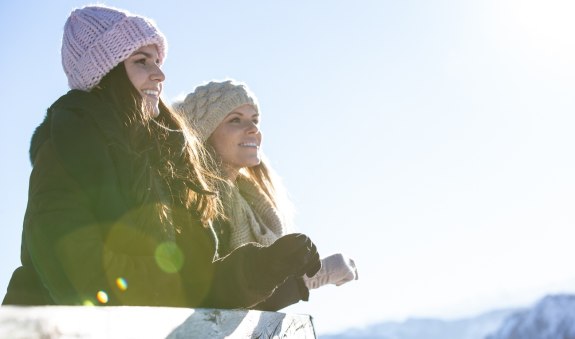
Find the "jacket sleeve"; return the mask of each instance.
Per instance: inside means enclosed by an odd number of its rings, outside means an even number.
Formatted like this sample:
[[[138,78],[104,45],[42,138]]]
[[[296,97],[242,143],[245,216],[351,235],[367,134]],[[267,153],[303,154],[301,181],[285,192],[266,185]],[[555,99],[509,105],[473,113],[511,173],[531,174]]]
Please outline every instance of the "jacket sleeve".
[[[291,277],[277,288],[272,295],[265,300],[252,307],[254,309],[264,311],[277,311],[296,303],[301,300],[308,301],[309,297],[309,291],[302,278],[295,277]]]
[[[211,279],[209,293],[206,298],[200,301],[189,302],[199,307],[218,308],[250,308],[262,310],[277,310],[302,300],[307,300],[309,293],[301,279],[289,278],[278,286],[270,285],[262,274],[266,273],[254,266],[257,261],[255,257],[261,255],[261,245],[254,243],[247,243],[224,256],[213,261],[213,274],[203,276]],[[198,228],[186,228],[181,234],[179,241],[186,258],[196,258],[202,255],[193,252],[198,251],[197,240],[208,231],[214,231],[210,234],[219,241],[220,245],[226,245],[225,232],[220,232],[227,224],[219,220],[214,223],[213,229],[203,229],[202,232],[197,232]],[[183,271],[183,278],[194,277],[194,272]],[[187,266],[196,271],[201,268],[201,264]],[[196,243],[196,246],[185,246],[191,243]],[[220,247],[224,254],[228,252],[224,248]]]
[[[308,299],[309,292],[301,278],[288,277],[283,282],[273,283],[263,275],[267,273],[255,264],[260,261],[255,257],[265,254],[261,251],[262,246],[256,243],[247,243],[237,248],[226,256],[214,262],[215,272],[207,302],[203,307],[231,308],[246,308],[273,311],[286,307],[299,301]]]
[[[158,244],[148,237],[135,231],[133,226],[119,220],[100,220],[94,211],[98,202],[106,200],[106,184],[114,181],[112,161],[107,154],[107,146],[96,128],[77,114],[62,112],[52,124],[52,137],[43,143],[36,156],[30,180],[28,205],[24,222],[24,243],[42,283],[46,287],[56,304],[148,305],[153,306],[186,306],[186,292],[178,274],[162,270],[157,263],[154,251]]]
[[[203,274],[198,277],[197,270],[202,270],[202,264],[188,265],[181,270],[186,286],[196,285],[201,287],[201,283],[190,283],[189,278],[205,279],[205,285],[209,286],[208,290],[201,300],[193,300],[189,302],[197,307],[230,309],[241,308],[251,308],[265,300],[275,292],[277,286],[269,283],[267,279],[261,276],[262,272],[256,268],[256,256],[261,255],[261,245],[254,243],[249,243],[239,247],[224,257],[215,259],[210,266],[211,270],[210,274]],[[195,258],[199,257],[196,252],[201,250],[200,246],[187,246],[183,244],[197,243],[196,239],[202,235],[197,233],[197,228],[188,228],[183,230],[178,242],[182,245],[178,246],[183,250],[185,258]],[[203,272],[209,271],[204,266]],[[189,296],[193,299],[197,294]]]

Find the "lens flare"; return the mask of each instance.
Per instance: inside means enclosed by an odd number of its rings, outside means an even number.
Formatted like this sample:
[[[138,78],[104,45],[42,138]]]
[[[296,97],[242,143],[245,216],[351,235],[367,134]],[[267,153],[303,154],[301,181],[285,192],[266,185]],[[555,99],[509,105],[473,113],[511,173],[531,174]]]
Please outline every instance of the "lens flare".
[[[173,242],[164,242],[157,247],[155,251],[155,260],[158,265],[164,272],[169,273],[176,273],[182,268],[184,260],[183,254],[177,245]]]
[[[95,306],[93,302],[90,300],[84,300],[82,304],[84,306]]]
[[[128,283],[127,282],[124,278],[120,277],[116,279],[116,284],[118,288],[122,291],[126,291],[128,287]]]
[[[101,303],[104,304],[106,304],[108,301],[108,296],[106,292],[102,291],[98,291],[96,295],[97,300]]]

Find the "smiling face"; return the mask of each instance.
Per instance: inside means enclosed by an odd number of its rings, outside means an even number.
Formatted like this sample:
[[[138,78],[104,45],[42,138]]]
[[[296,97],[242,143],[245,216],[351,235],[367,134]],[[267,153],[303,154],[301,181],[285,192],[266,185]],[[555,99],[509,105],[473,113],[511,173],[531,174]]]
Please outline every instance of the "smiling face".
[[[165,79],[165,75],[160,68],[160,59],[156,45],[148,45],[140,48],[124,61],[124,64],[128,77],[135,88],[139,92],[143,99],[144,106],[147,113],[156,118],[159,114],[159,100],[162,89],[162,84]]]
[[[258,165],[261,161],[259,149],[262,141],[262,136],[259,127],[259,114],[252,105],[246,104],[236,108],[225,117],[208,139],[207,141],[214,149],[222,163],[224,172],[230,180],[235,180],[240,169],[246,167],[250,167]]]

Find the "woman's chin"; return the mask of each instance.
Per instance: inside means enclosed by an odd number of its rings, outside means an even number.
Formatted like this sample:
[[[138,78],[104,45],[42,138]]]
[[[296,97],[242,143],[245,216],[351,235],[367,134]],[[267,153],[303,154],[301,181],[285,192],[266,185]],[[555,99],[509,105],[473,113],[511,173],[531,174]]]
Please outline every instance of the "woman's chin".
[[[156,102],[153,103],[149,102],[145,102],[144,104],[144,108],[146,115],[147,113],[149,117],[153,119],[159,116],[160,112],[158,103]]]

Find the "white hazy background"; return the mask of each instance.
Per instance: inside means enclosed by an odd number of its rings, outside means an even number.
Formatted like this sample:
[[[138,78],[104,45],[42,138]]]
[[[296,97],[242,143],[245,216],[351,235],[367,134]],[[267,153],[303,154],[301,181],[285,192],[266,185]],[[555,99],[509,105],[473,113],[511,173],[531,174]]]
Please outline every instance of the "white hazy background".
[[[169,40],[164,97],[169,103],[205,81],[230,77],[247,82],[261,102],[264,150],[284,180],[298,211],[296,220],[299,230],[309,235],[324,255],[342,251],[357,261],[360,280],[340,287],[329,286],[312,292],[310,300],[283,310],[312,315],[319,335],[378,321],[401,320],[412,316],[463,317],[501,307],[528,306],[547,293],[575,292],[574,245],[575,207],[575,3],[570,0],[530,0],[284,1],[106,1],[111,5],[153,18]],[[0,290],[3,295],[13,270],[19,265],[20,242],[30,169],[28,146],[33,131],[43,118],[47,107],[69,88],[59,59],[63,25],[71,9],[89,4],[81,1],[1,1],[0,5],[1,65],[0,97],[3,104],[3,122],[0,126],[1,168]]]

